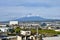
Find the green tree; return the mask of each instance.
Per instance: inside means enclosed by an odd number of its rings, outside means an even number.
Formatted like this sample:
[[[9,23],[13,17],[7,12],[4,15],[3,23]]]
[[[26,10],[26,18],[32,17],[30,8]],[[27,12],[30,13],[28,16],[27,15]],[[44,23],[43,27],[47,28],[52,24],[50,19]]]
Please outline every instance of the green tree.
[[[9,27],[9,25],[6,25],[6,27]]]
[[[1,32],[1,28],[0,30]]]
[[[42,23],[41,26],[46,26],[47,24],[46,23]]]
[[[15,30],[16,34],[19,34],[21,29],[18,27],[16,27]]]
[[[15,32],[14,29],[8,29],[8,32],[14,33]]]

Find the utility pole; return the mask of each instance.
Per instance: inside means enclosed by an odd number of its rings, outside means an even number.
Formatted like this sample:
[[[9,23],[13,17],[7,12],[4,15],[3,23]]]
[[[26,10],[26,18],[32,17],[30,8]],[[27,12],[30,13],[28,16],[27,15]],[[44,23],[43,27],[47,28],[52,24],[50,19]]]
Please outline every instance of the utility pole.
[[[37,40],[38,40],[38,26],[37,28]]]

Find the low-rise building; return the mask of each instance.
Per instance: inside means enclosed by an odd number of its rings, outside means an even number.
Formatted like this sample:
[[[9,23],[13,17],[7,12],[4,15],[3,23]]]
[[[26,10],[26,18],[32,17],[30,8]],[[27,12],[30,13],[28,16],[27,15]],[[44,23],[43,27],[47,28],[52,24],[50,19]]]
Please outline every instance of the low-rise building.
[[[6,31],[10,28],[8,27],[1,27],[0,30],[3,32],[8,32]]]
[[[9,25],[18,25],[18,21],[11,21],[10,20]]]
[[[31,31],[25,31],[21,30],[21,35],[25,35],[23,36],[27,35],[27,36],[31,35]]]

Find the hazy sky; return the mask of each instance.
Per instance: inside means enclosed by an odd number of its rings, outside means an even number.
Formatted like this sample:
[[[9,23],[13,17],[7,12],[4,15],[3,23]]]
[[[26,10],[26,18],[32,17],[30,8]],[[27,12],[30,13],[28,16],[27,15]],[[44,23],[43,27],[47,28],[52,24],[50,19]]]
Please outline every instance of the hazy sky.
[[[18,18],[25,16],[40,16],[45,18],[56,19],[60,19],[60,0],[0,0],[0,21],[4,21]]]

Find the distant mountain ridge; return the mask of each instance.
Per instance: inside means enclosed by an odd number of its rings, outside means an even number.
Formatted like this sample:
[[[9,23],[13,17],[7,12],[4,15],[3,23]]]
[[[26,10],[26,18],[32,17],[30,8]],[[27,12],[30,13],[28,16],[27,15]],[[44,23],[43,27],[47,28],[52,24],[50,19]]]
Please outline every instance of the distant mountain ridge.
[[[31,16],[27,17],[23,17],[16,19],[6,21],[2,21],[3,23],[7,22],[8,23],[10,21],[14,21],[25,22],[49,22],[60,21],[60,19],[48,19],[38,16]]]
[[[16,21],[40,21],[47,20],[47,19],[37,16],[32,16],[28,17],[24,17],[16,19]]]

